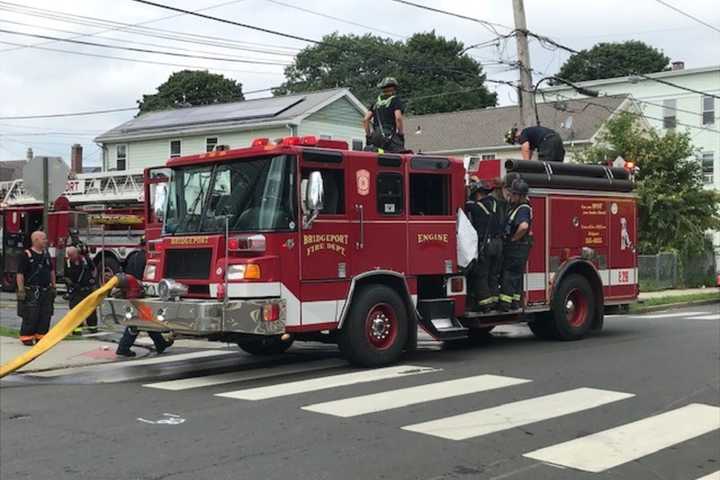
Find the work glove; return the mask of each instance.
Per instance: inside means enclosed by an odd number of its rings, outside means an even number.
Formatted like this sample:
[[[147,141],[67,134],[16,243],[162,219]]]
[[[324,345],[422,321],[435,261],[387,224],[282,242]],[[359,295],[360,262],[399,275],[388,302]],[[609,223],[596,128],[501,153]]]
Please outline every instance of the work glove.
[[[18,302],[24,302],[26,299],[26,291],[23,287],[16,292],[16,297]]]

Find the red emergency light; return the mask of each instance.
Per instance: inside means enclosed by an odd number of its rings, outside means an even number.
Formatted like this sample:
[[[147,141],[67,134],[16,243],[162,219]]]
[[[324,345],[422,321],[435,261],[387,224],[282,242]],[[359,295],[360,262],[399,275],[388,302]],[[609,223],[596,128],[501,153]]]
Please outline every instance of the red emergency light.
[[[263,138],[257,138],[253,140],[251,144],[251,148],[266,147],[269,143],[270,142],[269,138]]]

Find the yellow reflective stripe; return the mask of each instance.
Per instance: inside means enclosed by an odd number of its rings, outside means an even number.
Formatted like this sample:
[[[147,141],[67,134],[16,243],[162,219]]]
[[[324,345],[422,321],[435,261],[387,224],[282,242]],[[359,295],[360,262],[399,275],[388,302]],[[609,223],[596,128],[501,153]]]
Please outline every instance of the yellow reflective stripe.
[[[476,202],[477,206],[479,206],[485,213],[485,214],[489,216],[490,214],[490,213],[484,205],[480,202]]]
[[[512,297],[507,295],[502,294],[500,295],[499,296],[499,300],[502,302],[511,303],[512,301]]]
[[[511,222],[512,221],[513,221],[516,215],[520,208],[525,207],[529,209],[531,218],[532,218],[532,209],[529,204],[521,204],[515,208],[512,212],[509,218]]]
[[[477,302],[479,305],[484,305],[492,303],[496,301],[496,300],[493,299],[493,297],[488,297],[487,299],[481,300]]]

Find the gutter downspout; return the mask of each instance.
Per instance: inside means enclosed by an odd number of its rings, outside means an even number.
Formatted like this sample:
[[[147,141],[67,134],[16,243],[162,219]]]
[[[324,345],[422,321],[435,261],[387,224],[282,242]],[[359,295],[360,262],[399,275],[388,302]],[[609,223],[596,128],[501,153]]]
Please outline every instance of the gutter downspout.
[[[293,124],[290,123],[286,124],[286,128],[287,128],[289,132],[289,136],[297,136],[298,128],[298,124]]]

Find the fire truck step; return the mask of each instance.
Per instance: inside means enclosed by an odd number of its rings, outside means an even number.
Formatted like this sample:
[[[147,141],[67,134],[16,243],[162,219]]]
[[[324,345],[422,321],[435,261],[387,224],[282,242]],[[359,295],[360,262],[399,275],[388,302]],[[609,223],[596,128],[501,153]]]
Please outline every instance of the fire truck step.
[[[446,341],[458,340],[467,338],[468,334],[468,329],[464,327],[454,315],[454,300],[442,298],[443,299],[427,299],[418,301],[418,310],[420,314],[420,324],[423,328],[426,331],[437,340]]]

